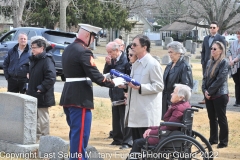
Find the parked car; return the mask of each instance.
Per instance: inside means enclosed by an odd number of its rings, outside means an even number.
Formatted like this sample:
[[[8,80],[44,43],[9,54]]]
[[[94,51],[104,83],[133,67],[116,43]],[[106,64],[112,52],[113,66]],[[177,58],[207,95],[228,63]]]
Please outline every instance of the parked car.
[[[57,74],[57,76],[61,76],[61,80],[65,80],[65,78],[63,74],[62,65],[62,54],[66,46],[74,41],[76,37],[76,34],[74,33],[63,32],[44,28],[28,27],[18,27],[20,28],[15,28],[6,33],[2,36],[0,38],[0,69],[4,68],[3,67],[3,62],[6,56],[7,56],[8,50],[14,47],[18,42],[18,35],[21,33],[26,33],[28,37],[28,44],[30,44],[30,38],[37,35],[45,37],[46,40],[52,45],[53,49],[51,50],[53,57],[55,61],[55,66]]]

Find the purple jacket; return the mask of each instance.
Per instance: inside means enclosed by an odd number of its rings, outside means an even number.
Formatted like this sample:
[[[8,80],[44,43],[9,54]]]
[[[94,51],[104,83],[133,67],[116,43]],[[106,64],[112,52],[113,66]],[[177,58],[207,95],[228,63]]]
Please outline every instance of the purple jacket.
[[[183,117],[183,114],[186,109],[191,107],[190,103],[182,101],[177,103],[173,104],[170,108],[169,107],[163,118],[164,122],[181,122]],[[158,133],[159,126],[153,126],[148,128],[152,129],[151,130],[149,134],[149,135],[153,135],[157,136],[159,132]],[[171,131],[180,129],[178,127],[166,126],[162,126],[161,125],[160,130],[169,130]],[[159,140],[158,138],[149,138],[148,141],[149,144],[152,145],[156,144],[160,141]]]

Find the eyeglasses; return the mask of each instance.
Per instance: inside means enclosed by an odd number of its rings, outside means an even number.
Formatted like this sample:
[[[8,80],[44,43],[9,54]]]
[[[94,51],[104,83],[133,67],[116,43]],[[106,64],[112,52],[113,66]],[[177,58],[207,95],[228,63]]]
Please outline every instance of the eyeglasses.
[[[136,43],[131,43],[131,46],[135,47],[138,46]]]
[[[216,29],[216,27],[210,27],[210,29]]]
[[[132,54],[127,55],[131,57],[134,55]]]
[[[211,47],[211,51],[212,50],[216,51],[218,49],[216,48]]]

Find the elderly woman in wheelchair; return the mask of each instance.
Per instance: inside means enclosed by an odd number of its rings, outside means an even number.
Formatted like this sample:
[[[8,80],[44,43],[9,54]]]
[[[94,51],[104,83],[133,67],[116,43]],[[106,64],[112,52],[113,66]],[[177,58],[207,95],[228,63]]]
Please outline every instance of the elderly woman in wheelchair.
[[[196,141],[193,137],[192,129],[193,112],[198,110],[191,107],[189,100],[191,96],[191,89],[189,86],[181,84],[175,84],[175,89],[171,95],[171,99],[172,105],[168,109],[164,116],[164,122],[161,122],[160,126],[151,127],[144,132],[143,137],[145,138],[138,139],[134,141],[133,145],[128,157],[129,160],[136,159],[145,158],[150,156],[144,155],[143,148],[148,151],[145,153],[149,153],[148,150],[150,149],[152,154],[156,157],[149,157],[154,159],[159,159],[166,158],[174,155],[176,159],[177,156],[187,157],[185,156],[190,156],[190,159],[200,153],[200,157],[205,157],[205,150],[201,144]],[[196,151],[196,152],[189,154],[192,150]],[[186,122],[183,122],[183,117],[185,117],[184,120]],[[160,157],[162,156],[167,156],[167,157]],[[180,147],[181,149],[176,150]],[[204,138],[201,134],[200,136]],[[192,148],[193,145],[195,149]],[[186,155],[187,152],[189,155]]]

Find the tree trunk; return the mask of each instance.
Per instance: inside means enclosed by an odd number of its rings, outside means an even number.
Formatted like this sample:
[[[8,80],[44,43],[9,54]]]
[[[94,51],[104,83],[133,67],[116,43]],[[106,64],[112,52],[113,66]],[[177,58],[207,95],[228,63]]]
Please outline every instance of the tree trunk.
[[[60,0],[60,29],[59,27],[60,31],[66,31],[66,9],[71,0]]]
[[[13,7],[13,26],[14,28],[19,27],[23,26],[22,25],[22,19],[23,11],[25,6],[26,0],[13,0],[13,5],[12,3]]]

